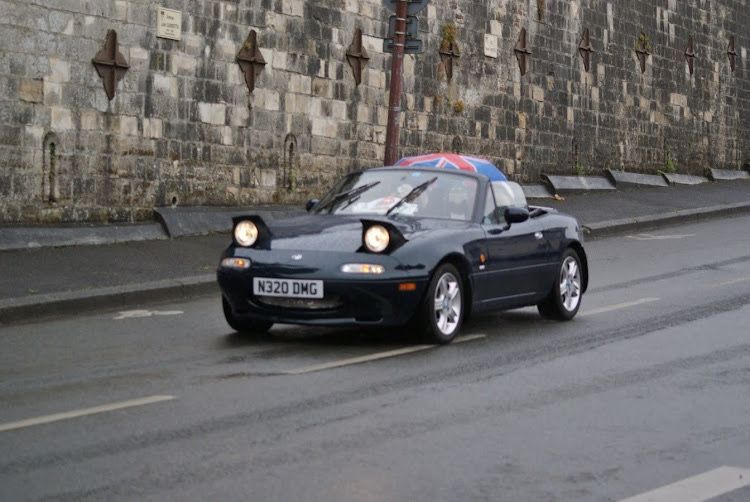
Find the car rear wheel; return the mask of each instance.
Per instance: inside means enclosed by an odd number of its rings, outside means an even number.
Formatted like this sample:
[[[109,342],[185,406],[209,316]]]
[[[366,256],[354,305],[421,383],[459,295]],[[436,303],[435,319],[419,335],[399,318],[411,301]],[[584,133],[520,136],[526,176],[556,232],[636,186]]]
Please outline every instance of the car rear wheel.
[[[465,310],[463,304],[464,293],[462,280],[459,272],[452,264],[443,264],[434,273],[426,294],[418,321],[419,328],[424,336],[424,340],[429,343],[446,344],[454,340],[459,332],[463,322]]]
[[[273,324],[272,322],[248,319],[240,319],[236,317],[232,311],[231,306],[226,298],[222,297],[222,305],[225,318],[230,327],[239,333],[249,335],[259,335],[267,333],[269,331]]]
[[[543,318],[565,321],[573,319],[580,308],[582,297],[582,272],[580,258],[574,249],[567,249],[563,254],[562,260],[554,286],[547,298],[538,304],[538,309]]]

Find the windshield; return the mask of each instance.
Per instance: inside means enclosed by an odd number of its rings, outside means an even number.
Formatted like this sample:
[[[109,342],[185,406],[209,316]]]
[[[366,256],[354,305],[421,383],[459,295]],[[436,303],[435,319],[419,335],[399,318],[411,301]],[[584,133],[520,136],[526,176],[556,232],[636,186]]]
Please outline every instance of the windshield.
[[[448,173],[404,170],[389,170],[367,171],[350,175],[339,181],[314,209],[315,213],[323,214],[380,215],[398,215],[466,221],[471,221],[477,189],[477,180],[464,176]]]

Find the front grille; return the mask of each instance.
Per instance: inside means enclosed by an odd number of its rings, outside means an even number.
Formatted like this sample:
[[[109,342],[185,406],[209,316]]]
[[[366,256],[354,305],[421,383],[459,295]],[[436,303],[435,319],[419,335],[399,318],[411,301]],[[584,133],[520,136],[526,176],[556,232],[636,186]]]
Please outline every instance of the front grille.
[[[260,296],[254,297],[259,304],[270,307],[298,310],[308,310],[312,311],[333,310],[341,308],[343,304],[341,297],[337,295],[328,295],[321,299],[280,298],[278,297]]]

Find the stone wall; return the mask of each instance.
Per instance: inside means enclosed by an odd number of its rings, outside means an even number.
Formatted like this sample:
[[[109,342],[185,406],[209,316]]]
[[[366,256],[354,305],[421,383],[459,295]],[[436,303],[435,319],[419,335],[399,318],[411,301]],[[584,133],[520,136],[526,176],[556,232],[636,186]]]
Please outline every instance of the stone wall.
[[[300,201],[318,193],[342,172],[383,163],[390,57],[381,51],[390,12],[377,0],[0,0],[0,222],[129,221],[150,218],[153,205],[186,204],[228,205]],[[700,172],[706,167],[736,167],[750,157],[750,2],[746,0],[483,0],[479,1],[433,0],[419,16],[419,36],[424,40],[425,54],[406,57],[401,139],[403,155],[446,149],[487,156],[520,181],[537,180],[540,173],[600,172],[606,168]],[[117,32],[120,51],[130,66],[110,102],[91,60],[102,48],[109,29]],[[265,63],[250,93],[235,58],[253,29]],[[182,11],[182,34],[179,42],[156,37],[158,7]],[[369,59],[357,86],[346,53],[359,27]],[[514,52],[522,28],[527,31],[527,73],[522,75]],[[577,48],[588,28],[593,51],[589,72]],[[453,31],[460,58],[441,58],[440,47],[451,40]],[[691,36],[695,55],[692,76],[685,55]],[[736,68],[732,72],[728,50],[731,37],[735,38]],[[636,47],[650,51],[642,73]]]

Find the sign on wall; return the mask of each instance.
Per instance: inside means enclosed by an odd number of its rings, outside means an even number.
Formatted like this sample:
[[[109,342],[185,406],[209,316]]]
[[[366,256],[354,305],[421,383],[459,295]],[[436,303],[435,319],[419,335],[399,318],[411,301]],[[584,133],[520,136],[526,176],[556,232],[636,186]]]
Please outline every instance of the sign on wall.
[[[489,34],[485,34],[484,41],[484,55],[488,57],[494,58],[498,58],[498,37],[494,35]]]
[[[180,11],[158,7],[157,33],[157,37],[180,41],[181,37],[181,27],[182,13]]]

